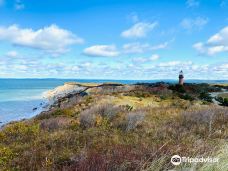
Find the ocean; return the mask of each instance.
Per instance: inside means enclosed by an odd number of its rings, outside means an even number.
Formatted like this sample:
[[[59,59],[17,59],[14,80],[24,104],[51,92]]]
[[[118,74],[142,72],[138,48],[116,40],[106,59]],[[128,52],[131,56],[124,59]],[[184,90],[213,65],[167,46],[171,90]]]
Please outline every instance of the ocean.
[[[42,109],[41,103],[45,101],[42,94],[46,91],[50,90],[58,86],[62,85],[66,82],[80,82],[84,83],[93,82],[97,83],[110,82],[117,82],[127,84],[132,84],[140,82],[152,82],[150,83],[162,81],[166,82],[175,83],[178,81],[176,80],[110,80],[76,79],[0,79],[0,126],[8,122],[32,117],[39,113]],[[228,80],[218,80],[220,81],[212,80],[188,80],[185,82],[198,83],[228,83]],[[32,109],[37,108],[37,111]]]

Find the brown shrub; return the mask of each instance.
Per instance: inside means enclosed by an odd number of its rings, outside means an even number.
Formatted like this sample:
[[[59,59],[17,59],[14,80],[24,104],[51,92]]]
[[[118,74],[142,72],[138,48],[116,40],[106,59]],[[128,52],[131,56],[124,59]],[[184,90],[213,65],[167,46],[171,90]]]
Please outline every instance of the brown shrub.
[[[134,129],[138,126],[143,122],[145,116],[145,112],[143,111],[135,111],[128,113],[126,116],[126,130],[129,131]]]
[[[87,152],[86,155],[81,155],[75,156],[72,162],[68,165],[62,166],[58,166],[59,170],[76,171],[87,171],[91,170],[96,171],[120,170],[124,170],[128,171],[140,169],[142,163],[141,162],[142,159],[149,156],[150,152],[149,149],[146,149],[142,147],[134,148],[130,147],[132,146],[127,146],[120,145],[112,147],[109,151],[111,153],[105,153],[99,152],[92,150]]]
[[[79,120],[80,120],[80,125],[85,128],[86,128],[90,127],[95,126],[96,118],[96,114],[91,112],[89,109],[88,110],[84,110],[86,111],[81,112]]]
[[[73,119],[71,119],[64,117],[56,117],[58,118],[53,118],[42,120],[40,124],[40,128],[45,130],[52,131],[58,129],[65,128],[69,126],[72,120]]]
[[[112,105],[113,104],[105,104],[97,106],[97,111],[95,112],[103,117],[105,117],[111,120],[112,119],[118,114],[119,111],[120,113],[120,108]]]
[[[91,108],[83,111],[80,115],[80,124],[84,127],[90,127],[95,126],[96,119],[99,115],[100,116],[109,120],[111,120],[120,112],[121,108],[114,106],[111,104],[101,104],[103,105],[98,105]]]
[[[212,106],[213,107],[208,107],[203,109],[195,110],[197,109],[191,110],[189,110],[182,113],[182,124],[186,127],[190,129],[196,129],[197,133],[198,132],[206,131],[203,133],[208,133],[209,137],[213,132],[220,131],[225,131],[226,127],[227,129],[228,119],[228,109],[226,108],[224,108]]]

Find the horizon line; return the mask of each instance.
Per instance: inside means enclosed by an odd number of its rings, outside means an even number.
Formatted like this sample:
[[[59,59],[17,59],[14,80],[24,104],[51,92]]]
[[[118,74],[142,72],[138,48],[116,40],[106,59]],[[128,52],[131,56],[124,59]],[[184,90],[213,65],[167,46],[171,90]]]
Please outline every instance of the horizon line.
[[[48,78],[50,77],[46,78],[34,78],[30,77],[26,78],[28,77],[22,78],[24,77],[19,78],[15,78],[15,77],[10,78],[6,77],[7,78],[2,77],[2,78],[0,76],[0,79],[53,79],[66,80],[68,79],[69,81],[69,79],[74,80],[117,80],[118,82],[118,80],[122,81],[120,80],[127,81],[145,81],[156,80],[160,81],[165,80],[178,80],[178,78],[172,78],[164,79],[160,78],[154,79],[113,79],[107,78],[109,79],[101,78]],[[195,78],[191,78],[189,79],[185,79],[185,81],[192,80],[210,81],[228,81],[228,79],[205,79]]]

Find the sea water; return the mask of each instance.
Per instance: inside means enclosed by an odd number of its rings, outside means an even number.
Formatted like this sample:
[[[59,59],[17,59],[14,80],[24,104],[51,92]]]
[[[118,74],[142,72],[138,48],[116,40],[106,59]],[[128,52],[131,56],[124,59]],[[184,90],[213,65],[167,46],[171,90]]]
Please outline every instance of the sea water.
[[[110,82],[110,80],[93,80],[59,79],[0,79],[0,126],[8,122],[13,121],[20,120],[26,118],[30,118],[40,113],[43,109],[43,104],[48,101],[43,97],[44,92],[55,88],[55,87],[63,85],[66,82],[84,82],[82,83],[93,82],[99,83],[106,82]],[[130,83],[132,82],[124,81],[126,83]],[[122,83],[123,81],[118,81]]]
[[[0,79],[0,126],[8,122],[32,117],[41,112],[43,109],[42,103],[47,101],[43,97],[43,93],[56,87],[62,85],[66,82],[80,82],[84,83],[93,82],[97,83],[110,82],[117,82],[127,84],[131,84],[141,82],[152,82],[150,83],[161,81],[163,80],[104,80],[80,79]],[[217,81],[195,80],[189,80],[186,82],[191,82],[198,83],[202,82],[215,83],[227,83],[228,81],[223,80]],[[178,80],[164,80],[162,81],[176,83]]]

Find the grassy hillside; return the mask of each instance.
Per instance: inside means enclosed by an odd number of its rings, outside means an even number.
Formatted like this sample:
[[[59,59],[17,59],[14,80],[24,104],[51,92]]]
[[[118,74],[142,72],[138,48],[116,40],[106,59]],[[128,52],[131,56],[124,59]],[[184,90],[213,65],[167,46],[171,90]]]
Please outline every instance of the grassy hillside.
[[[227,164],[228,152],[227,154],[228,122],[228,108],[216,105],[201,98],[201,90],[213,91],[215,87],[194,85],[187,85],[183,88],[163,84],[143,85],[139,84],[130,86],[122,85],[115,86],[93,87],[87,90],[85,95],[78,94],[59,100],[48,112],[44,112],[32,119],[8,124],[0,131],[0,170],[20,170],[24,171],[29,170],[80,170],[78,171],[95,170],[99,171],[108,170],[150,170],[154,171],[158,170],[192,168],[199,170],[228,170]],[[192,157],[199,156],[203,157],[212,156],[210,157],[218,156],[221,158],[220,163],[210,164],[199,164],[195,165],[187,164],[182,164],[175,167],[170,163],[170,158],[175,154]]]

